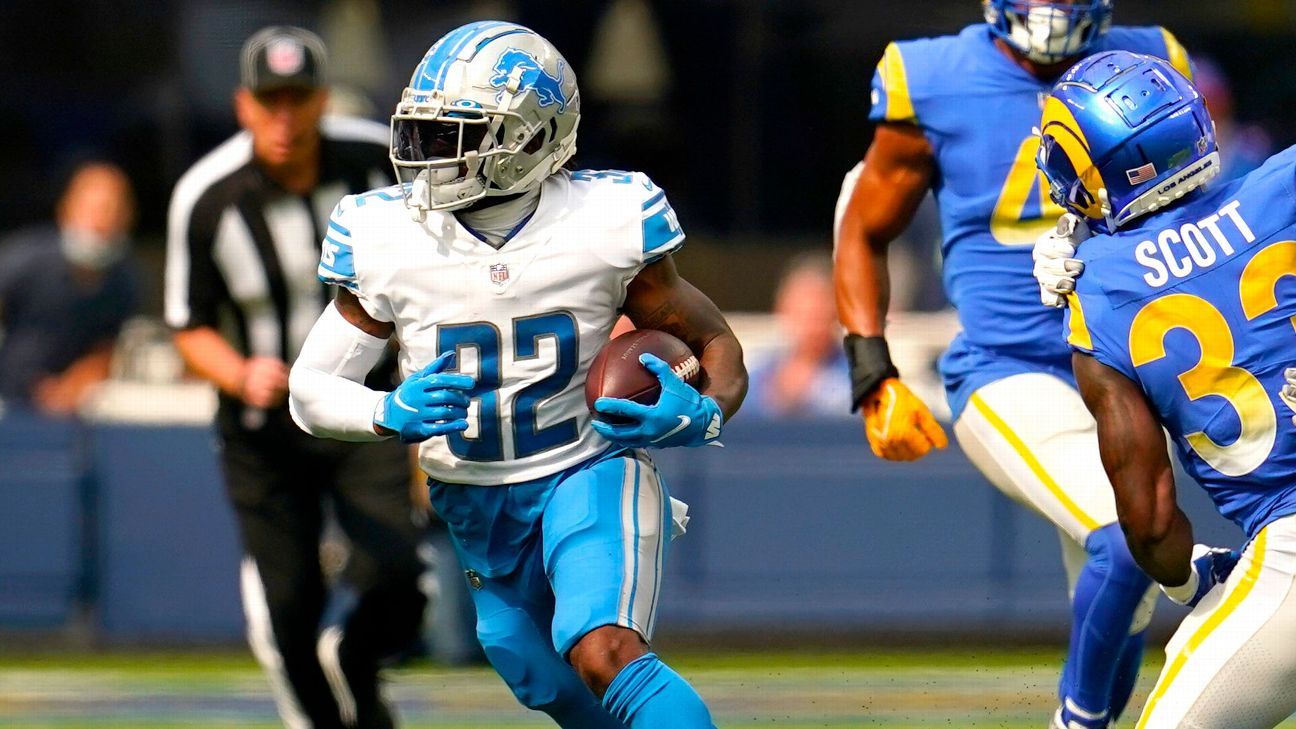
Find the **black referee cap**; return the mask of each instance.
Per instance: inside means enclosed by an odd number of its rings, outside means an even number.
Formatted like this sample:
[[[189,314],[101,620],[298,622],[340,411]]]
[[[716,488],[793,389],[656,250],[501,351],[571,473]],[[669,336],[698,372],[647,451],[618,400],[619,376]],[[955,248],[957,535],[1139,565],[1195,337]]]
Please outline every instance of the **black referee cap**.
[[[245,42],[241,52],[241,84],[255,93],[285,88],[301,88],[312,89],[324,85],[326,50],[322,40],[312,32],[292,26],[270,26],[255,33]]]

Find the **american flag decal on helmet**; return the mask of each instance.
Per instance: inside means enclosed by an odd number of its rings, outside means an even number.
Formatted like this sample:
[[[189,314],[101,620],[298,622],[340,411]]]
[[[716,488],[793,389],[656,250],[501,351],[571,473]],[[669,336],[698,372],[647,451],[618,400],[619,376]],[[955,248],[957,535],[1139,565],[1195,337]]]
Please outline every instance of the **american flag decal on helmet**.
[[[1156,174],[1156,170],[1153,163],[1149,163],[1140,167],[1125,171],[1130,184],[1137,185],[1147,182],[1155,178]]]
[[[502,285],[509,280],[509,270],[507,264],[491,264],[489,268],[490,279],[493,284]]]

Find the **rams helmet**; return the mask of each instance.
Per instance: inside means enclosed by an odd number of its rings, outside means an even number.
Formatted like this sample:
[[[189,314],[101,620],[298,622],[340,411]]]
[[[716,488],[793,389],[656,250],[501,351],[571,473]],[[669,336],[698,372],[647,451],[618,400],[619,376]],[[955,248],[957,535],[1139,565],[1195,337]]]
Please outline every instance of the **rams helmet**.
[[[1050,64],[1081,55],[1110,28],[1113,0],[1077,0],[1073,3],[1053,2],[1046,0],[982,0],[985,18],[993,33],[1028,58],[1038,63]]]
[[[1036,162],[1047,181],[1054,201],[1069,211],[1087,218],[1102,231],[1111,232],[1133,219],[1166,206],[1212,179],[1221,170],[1214,125],[1200,92],[1166,60],[1119,50],[1092,55],[1066,72],[1046,99],[1040,126],[1041,142]]]

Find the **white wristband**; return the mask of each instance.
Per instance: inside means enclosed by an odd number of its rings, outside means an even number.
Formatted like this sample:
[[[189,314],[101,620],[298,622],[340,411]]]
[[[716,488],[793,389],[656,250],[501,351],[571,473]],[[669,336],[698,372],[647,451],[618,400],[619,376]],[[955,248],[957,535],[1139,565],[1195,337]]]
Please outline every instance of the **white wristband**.
[[[1200,576],[1195,570],[1191,570],[1189,579],[1183,585],[1175,586],[1170,586],[1162,585],[1161,589],[1166,596],[1178,604],[1185,605],[1191,600],[1196,593],[1200,582]]]

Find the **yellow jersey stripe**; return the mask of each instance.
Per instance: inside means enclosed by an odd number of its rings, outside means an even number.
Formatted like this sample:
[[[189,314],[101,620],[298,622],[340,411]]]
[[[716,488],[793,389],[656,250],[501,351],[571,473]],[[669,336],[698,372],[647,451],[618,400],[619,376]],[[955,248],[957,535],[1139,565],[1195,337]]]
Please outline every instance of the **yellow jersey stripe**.
[[[1086,322],[1079,295],[1073,292],[1066,298],[1070,311],[1069,330],[1067,338],[1068,344],[1090,351],[1094,349],[1091,335]]]
[[[897,44],[893,42],[886,47],[881,64],[882,78],[887,97],[885,117],[887,121],[915,121],[916,117],[909,92],[906,72],[901,52]]]
[[[972,405],[1013,448],[1045,487],[1080,524],[1091,531],[1103,526],[1087,514],[1067,495],[1059,485],[1045,470],[1038,460],[1025,444],[1011,429],[988,405],[978,393],[973,393],[970,399]]]
[[[1194,79],[1187,51],[1172,33],[1162,27],[1160,28],[1166,48],[1168,60],[1172,66],[1190,80]]]
[[[1267,543],[1267,527],[1258,534],[1253,545],[1253,555],[1252,562],[1234,590],[1194,633],[1179,652],[1166,667],[1147,703],[1136,729],[1143,729],[1158,704],[1181,671],[1189,658],[1201,645],[1241,604],[1248,596],[1257,582],[1263,566]]]

